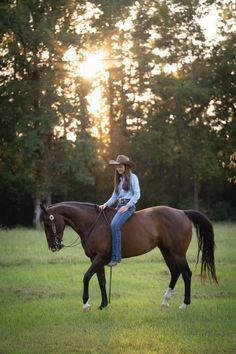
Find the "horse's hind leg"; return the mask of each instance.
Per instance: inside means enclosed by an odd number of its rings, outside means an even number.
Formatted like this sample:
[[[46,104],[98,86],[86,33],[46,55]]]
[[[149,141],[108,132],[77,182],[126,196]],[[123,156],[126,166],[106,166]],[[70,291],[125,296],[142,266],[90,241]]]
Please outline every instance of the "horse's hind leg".
[[[184,301],[182,305],[180,305],[179,309],[186,309],[189,304],[190,304],[191,300],[191,279],[192,273],[190,269],[185,256],[181,257],[176,261],[180,270],[184,281],[185,289]]]
[[[169,300],[171,299],[173,291],[180,275],[180,272],[174,261],[170,262],[168,267],[169,267],[171,275],[171,279],[169,285],[164,294],[164,298],[162,304],[162,306],[169,306]]]
[[[180,271],[176,264],[174,257],[172,256],[168,250],[162,247],[160,247],[161,252],[170,271],[171,275],[171,279],[168,287],[166,291],[165,290],[164,298],[162,304],[162,306],[167,307],[169,306],[169,300],[171,299],[172,293],[180,275]]]

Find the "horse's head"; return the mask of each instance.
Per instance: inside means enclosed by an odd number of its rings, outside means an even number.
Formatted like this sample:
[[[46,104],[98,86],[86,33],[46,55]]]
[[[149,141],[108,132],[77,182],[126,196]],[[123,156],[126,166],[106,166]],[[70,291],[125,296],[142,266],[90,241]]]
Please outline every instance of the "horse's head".
[[[44,228],[46,236],[49,249],[53,252],[58,251],[65,246],[60,242],[62,242],[63,234],[65,226],[65,222],[62,216],[55,211],[57,210],[51,210],[47,208],[46,208],[44,204],[41,204],[41,212],[40,219],[44,226]]]

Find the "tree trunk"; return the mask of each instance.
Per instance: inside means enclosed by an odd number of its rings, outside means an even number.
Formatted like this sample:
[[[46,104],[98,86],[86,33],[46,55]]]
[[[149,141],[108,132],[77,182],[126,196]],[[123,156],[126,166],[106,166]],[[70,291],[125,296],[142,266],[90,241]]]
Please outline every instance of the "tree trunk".
[[[40,229],[41,228],[40,219],[41,209],[40,205],[42,201],[41,199],[36,197],[35,199],[34,206],[34,221],[33,223],[36,229]],[[52,204],[52,196],[49,192],[46,198],[46,204],[47,206]]]
[[[195,210],[199,210],[199,182],[195,176],[194,181],[194,208]]]
[[[41,225],[40,224],[40,215],[41,211],[40,204],[41,202],[39,198],[35,198],[34,209],[34,225],[36,229],[40,229]]]
[[[110,155],[113,156],[117,153],[117,143],[116,134],[117,136],[116,129],[117,129],[115,121],[115,114],[113,104],[114,100],[114,96],[113,77],[113,70],[111,69],[109,69],[108,88],[108,93],[109,111],[109,115],[110,135]]]

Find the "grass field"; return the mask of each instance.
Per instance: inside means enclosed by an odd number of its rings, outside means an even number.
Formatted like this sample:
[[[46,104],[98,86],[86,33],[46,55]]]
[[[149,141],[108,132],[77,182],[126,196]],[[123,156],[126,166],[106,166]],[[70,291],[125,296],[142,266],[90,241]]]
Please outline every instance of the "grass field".
[[[27,229],[0,230],[0,262],[1,266],[0,285],[1,290],[0,299],[0,353],[61,354],[86,353],[90,354],[185,353],[236,353],[236,224],[216,224],[215,229],[217,249],[215,255],[219,286],[212,284],[201,285],[199,278],[200,267],[195,265],[197,252],[196,237],[193,238],[188,254],[189,263],[193,272],[192,283],[192,303],[186,312],[177,308],[183,301],[183,283],[180,277],[169,309],[162,309],[160,305],[169,280],[169,273],[159,251],[155,250],[143,256],[125,260],[113,270],[112,299],[110,306],[101,312],[98,308],[101,299],[96,277],[92,279],[90,287],[90,303],[93,309],[89,312],[82,312],[82,278],[89,265],[89,261],[85,256],[81,247],[66,249],[54,254],[48,251],[43,231],[38,231]],[[76,238],[74,232],[68,229],[65,233],[65,244]],[[109,278],[109,273],[107,268],[107,278]]]

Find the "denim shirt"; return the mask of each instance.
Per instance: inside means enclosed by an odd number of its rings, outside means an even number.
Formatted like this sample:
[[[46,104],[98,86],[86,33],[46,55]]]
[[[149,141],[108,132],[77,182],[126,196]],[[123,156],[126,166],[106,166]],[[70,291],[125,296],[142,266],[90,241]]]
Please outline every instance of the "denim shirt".
[[[127,191],[123,189],[124,178],[122,175],[120,182],[118,186],[118,191],[117,193],[113,192],[112,196],[110,198],[105,204],[110,207],[111,206],[117,202],[119,198],[130,199],[130,201],[126,204],[130,207],[136,204],[140,197],[140,190],[138,177],[134,174],[130,172],[130,189]]]

